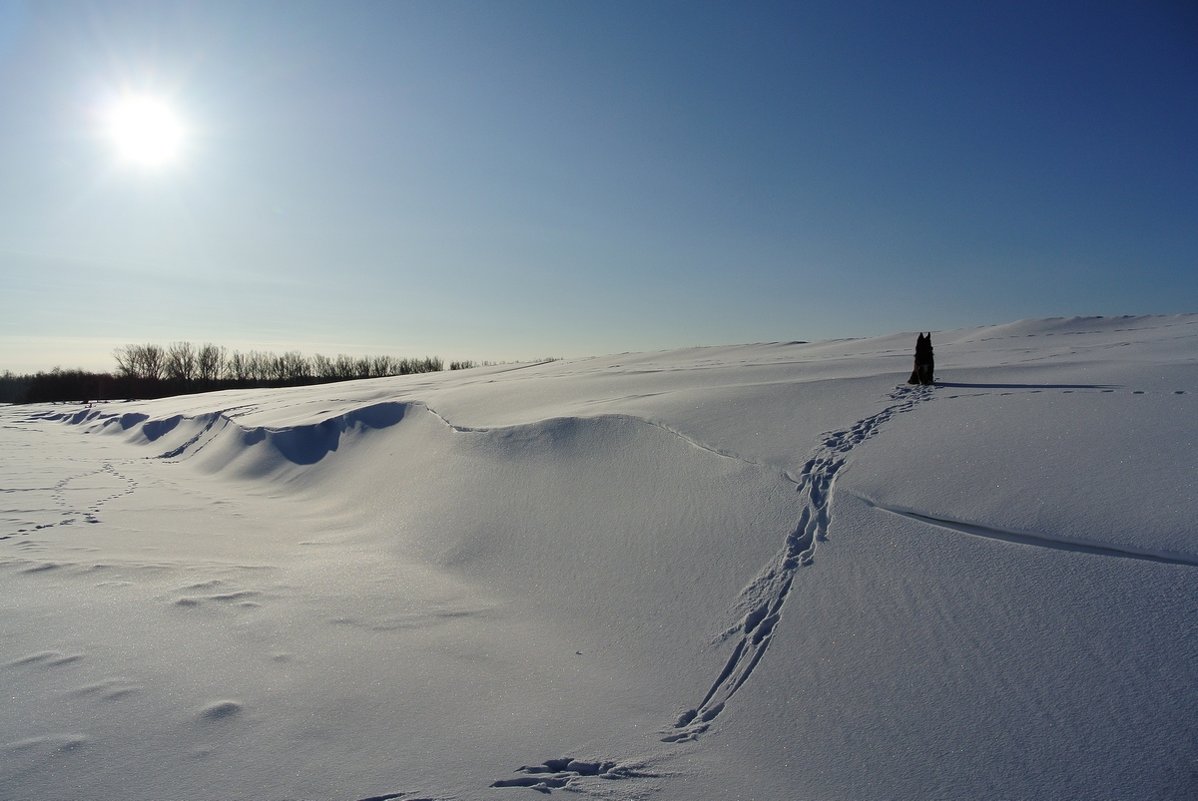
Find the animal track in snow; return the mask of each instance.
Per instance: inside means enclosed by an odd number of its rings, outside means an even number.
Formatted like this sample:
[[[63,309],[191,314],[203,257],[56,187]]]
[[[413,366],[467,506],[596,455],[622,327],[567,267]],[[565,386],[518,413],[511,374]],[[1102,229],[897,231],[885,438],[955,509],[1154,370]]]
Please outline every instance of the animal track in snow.
[[[890,395],[891,405],[845,429],[828,434],[794,481],[805,502],[798,523],[776,555],[743,592],[738,606],[745,610],[741,622],[723,634],[721,640],[739,638],[722,670],[698,705],[683,712],[666,731],[661,740],[669,743],[688,742],[696,739],[707,730],[753,673],[770,646],[798,569],[812,563],[818,543],[825,540],[830,522],[830,503],[836,478],[850,451],[876,434],[882,426],[896,415],[909,411],[922,401],[933,397],[933,386],[899,387]]]
[[[525,774],[519,777],[495,781],[490,786],[494,788],[515,787],[524,787],[548,794],[554,789],[568,788],[575,780],[585,777],[595,777],[608,780],[620,780],[634,778],[651,778],[655,776],[633,766],[621,765],[613,761],[596,761],[580,760],[566,756],[547,760],[543,764],[535,766],[523,766],[515,772]]]
[[[1043,391],[1052,388],[1069,394],[1078,389],[1112,393],[1113,387],[1098,385],[940,385],[898,388],[889,396],[895,403],[847,428],[825,435],[823,442],[793,481],[806,500],[797,525],[787,538],[783,548],[743,593],[738,605],[744,612],[741,622],[722,634],[720,640],[739,638],[724,667],[699,704],[682,712],[664,734],[662,742],[675,743],[693,741],[707,730],[759,664],[770,645],[798,568],[811,564],[818,543],[825,540],[830,522],[830,503],[836,477],[851,450],[876,434],[884,423],[934,396],[935,386],[946,387]],[[885,510],[976,536],[1094,554],[1187,565],[1195,564],[1193,557],[1134,552],[1110,547],[1080,543],[1066,543],[1048,538],[991,529],[890,510]],[[949,394],[948,400],[965,396]]]
[[[992,390],[1007,390],[997,393],[1001,396],[1010,396],[1020,394],[1038,394],[1049,391],[1055,391],[1065,394],[1085,393],[1116,394],[1122,391],[1128,391],[1134,395],[1187,395],[1187,390],[1157,390],[1127,389],[1121,386],[1077,384],[987,384],[944,382],[938,382],[935,386],[945,389],[964,389],[977,390],[972,392],[943,395],[945,399],[954,400],[962,398],[983,397],[992,394]]]
[[[232,700],[222,700],[211,704],[202,709],[199,714],[200,718],[206,721],[218,721],[234,717],[242,712],[243,706],[240,702]]]
[[[934,396],[933,386],[899,386],[889,396],[892,403],[879,412],[838,431],[826,434],[812,457],[805,464],[798,477],[787,475],[806,500],[796,527],[790,532],[777,554],[742,593],[738,606],[745,609],[741,622],[721,635],[721,641],[740,636],[727,662],[699,704],[683,712],[660,737],[661,743],[691,742],[707,731],[739,689],[745,684],[769,648],[799,566],[811,565],[818,542],[825,540],[830,521],[830,503],[836,477],[851,450],[875,435],[887,421]],[[564,757],[550,760],[541,765],[520,767],[516,772],[524,775],[492,782],[492,788],[524,787],[548,794],[557,789],[580,791],[577,782],[588,778],[613,779],[656,778],[638,766],[621,765],[608,761],[582,761]]]
[[[24,536],[37,531],[63,526],[71,526],[81,521],[90,524],[101,523],[100,512],[107,503],[133,493],[137,486],[135,481],[117,471],[110,462],[104,462],[99,468],[63,478],[50,487],[25,489],[21,491],[36,493],[47,492],[53,505],[58,508],[56,521],[31,524],[16,530],[15,534]],[[5,534],[0,540],[11,538],[14,534]]]

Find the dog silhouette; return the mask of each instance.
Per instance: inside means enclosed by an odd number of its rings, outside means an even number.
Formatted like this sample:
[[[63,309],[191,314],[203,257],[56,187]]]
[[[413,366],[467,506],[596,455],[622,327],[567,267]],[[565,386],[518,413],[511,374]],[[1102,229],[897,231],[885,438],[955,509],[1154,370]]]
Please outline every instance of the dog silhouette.
[[[907,384],[931,385],[934,383],[934,358],[930,332],[925,335],[921,332],[917,339],[914,360],[914,368]]]

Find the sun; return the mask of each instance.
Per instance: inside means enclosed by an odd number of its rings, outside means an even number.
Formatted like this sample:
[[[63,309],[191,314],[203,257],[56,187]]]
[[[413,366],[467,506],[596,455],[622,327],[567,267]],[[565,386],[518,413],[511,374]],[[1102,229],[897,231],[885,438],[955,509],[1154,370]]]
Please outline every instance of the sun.
[[[163,167],[178,160],[184,148],[186,137],[185,126],[177,113],[164,99],[149,95],[125,94],[111,101],[104,114],[104,133],[114,147],[116,155],[123,162],[147,168]]]

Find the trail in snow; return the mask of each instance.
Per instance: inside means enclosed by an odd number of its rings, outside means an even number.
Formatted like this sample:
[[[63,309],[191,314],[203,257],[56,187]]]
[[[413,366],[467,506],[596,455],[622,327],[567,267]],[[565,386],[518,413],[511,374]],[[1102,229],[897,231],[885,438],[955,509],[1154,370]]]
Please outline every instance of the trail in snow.
[[[845,429],[829,433],[794,481],[806,500],[797,525],[788,536],[781,549],[743,593],[738,606],[747,610],[737,626],[724,633],[722,639],[740,637],[723,669],[698,705],[684,712],[662,738],[662,742],[684,742],[693,740],[706,731],[752,674],[769,648],[799,567],[811,564],[819,542],[824,540],[831,521],[830,506],[836,478],[852,449],[873,436],[894,416],[909,411],[932,395],[933,387],[899,387],[889,396],[895,403]]]
[[[788,475],[806,500],[798,522],[775,556],[743,592],[737,606],[747,609],[738,625],[722,634],[720,640],[740,636],[727,662],[699,704],[683,713],[663,734],[661,743],[691,742],[707,731],[739,689],[746,683],[767,652],[799,568],[811,564],[818,542],[824,540],[831,518],[829,509],[836,478],[852,449],[876,434],[887,421],[932,397],[934,386],[899,387],[890,394],[891,405],[847,428],[828,434],[796,478]],[[580,761],[567,756],[518,769],[519,777],[494,781],[491,788],[524,787],[548,794],[555,789],[580,790],[577,780],[593,777],[612,780],[654,777],[643,766],[606,761]]]
[[[60,526],[71,526],[81,521],[90,524],[100,523],[100,511],[107,503],[132,493],[136,488],[136,482],[118,471],[111,462],[106,461],[98,468],[69,476],[58,481],[51,487],[39,487],[16,489],[5,489],[6,493],[24,492],[32,495],[49,493],[50,500],[57,509],[58,518],[52,522],[33,523],[8,532],[0,532],[0,540],[5,540]]]

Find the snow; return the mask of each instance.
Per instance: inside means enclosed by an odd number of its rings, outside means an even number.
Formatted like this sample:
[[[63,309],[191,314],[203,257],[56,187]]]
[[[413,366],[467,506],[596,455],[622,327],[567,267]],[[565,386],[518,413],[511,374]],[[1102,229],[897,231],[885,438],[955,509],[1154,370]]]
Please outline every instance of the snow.
[[[0,576],[7,591],[0,626],[0,799],[499,799],[557,794],[616,799],[1180,799],[1198,796],[1198,461],[1198,315],[1034,320],[933,334],[939,386],[907,387],[915,334],[815,343],[768,343],[503,366],[293,389],[227,392],[142,402],[0,408]]]

